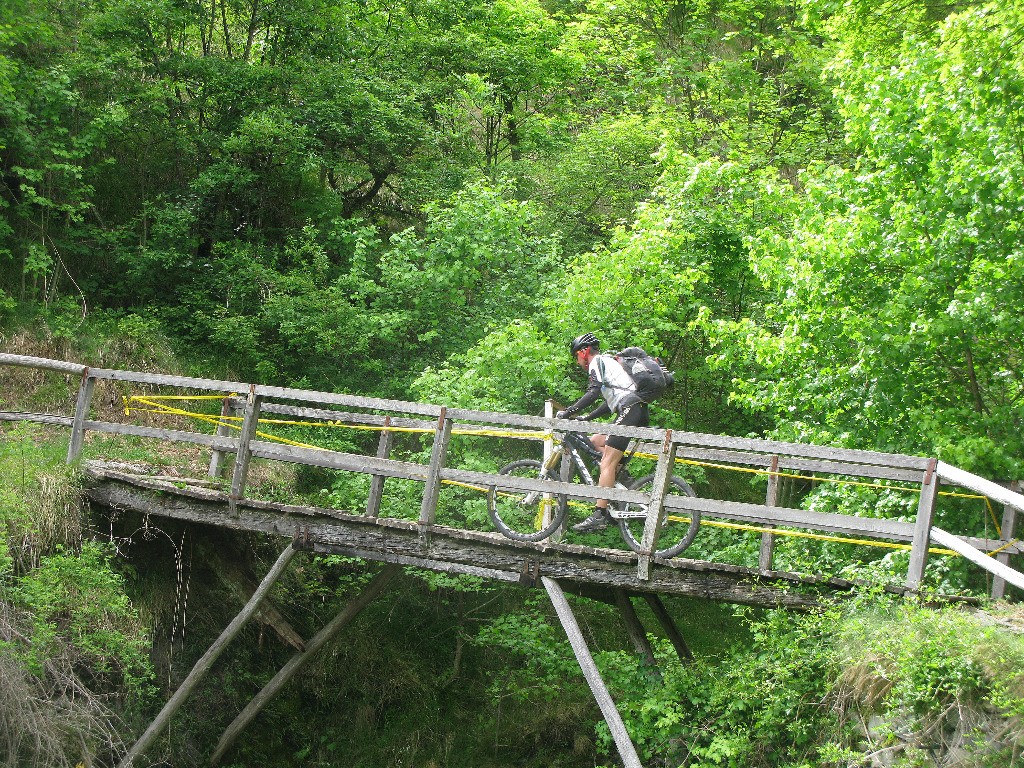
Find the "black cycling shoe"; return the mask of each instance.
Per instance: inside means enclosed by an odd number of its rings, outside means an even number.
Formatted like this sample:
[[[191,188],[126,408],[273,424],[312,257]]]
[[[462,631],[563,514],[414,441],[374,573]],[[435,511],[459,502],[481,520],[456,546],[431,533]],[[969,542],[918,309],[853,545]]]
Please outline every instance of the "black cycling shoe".
[[[578,532],[590,532],[603,530],[608,527],[611,522],[607,509],[600,507],[595,507],[590,516],[580,523],[572,526],[572,530]]]

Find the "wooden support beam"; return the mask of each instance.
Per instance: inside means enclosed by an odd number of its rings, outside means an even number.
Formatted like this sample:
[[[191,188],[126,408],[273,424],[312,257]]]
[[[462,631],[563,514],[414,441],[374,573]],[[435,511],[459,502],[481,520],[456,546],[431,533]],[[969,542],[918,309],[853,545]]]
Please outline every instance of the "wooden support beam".
[[[554,606],[559,619],[567,634],[574,653],[609,728],[623,764],[624,768],[642,768],[642,764],[615,704],[602,679],[571,608],[558,582],[543,575],[541,579]]]
[[[624,621],[629,637],[637,652],[648,666],[655,667],[656,663],[653,651],[644,628],[634,608],[630,598],[624,590],[618,588],[613,590],[615,603]]]
[[[88,416],[95,380],[90,374],[88,368],[83,368],[82,377],[77,397],[75,413],[72,425],[71,436],[65,463],[72,463],[78,459],[84,443],[85,426]]]
[[[370,582],[365,589],[311,639],[303,652],[295,654],[248,704],[223,733],[210,760],[212,766],[217,766],[241,733],[288,681],[363,610],[386,589],[401,569],[398,565],[386,565]]]
[[[256,435],[262,399],[255,392],[255,387],[251,387],[246,403],[242,427],[238,440],[238,446],[229,497],[229,507],[233,515],[236,511],[236,504],[244,495],[248,472],[252,454],[252,443]]]
[[[143,755],[212,666],[227,646],[241,630],[249,619],[253,615],[276,581],[284,571],[297,550],[289,543],[265,577],[249,601],[199,660],[148,728],[118,764],[118,768],[131,768],[134,764],[135,760]]]
[[[453,424],[452,419],[448,417],[446,409],[442,408],[435,431],[430,463],[428,470],[420,512],[420,522],[421,528],[425,529],[434,523],[442,478],[442,471],[444,467]]]
[[[671,479],[674,468],[676,447],[672,440],[672,430],[666,430],[664,439],[656,468],[641,545],[638,560],[637,573],[639,580],[648,580],[650,576],[650,566],[662,525],[664,514],[664,501]]]
[[[779,478],[779,456],[772,456],[769,471],[765,507],[774,507],[778,505]],[[759,555],[759,569],[761,573],[767,573],[772,570],[775,537],[769,532],[761,533],[761,539]]]
[[[941,529],[933,526],[930,532],[932,540],[940,546],[953,550],[965,558],[988,572],[998,576],[1008,583],[1020,589],[1024,589],[1024,573],[1011,568],[986,555],[964,542],[960,538]]]
[[[918,589],[923,581],[928,555],[931,531],[939,482],[939,477],[935,470],[936,462],[932,460],[922,479],[922,485],[911,550],[911,556],[906,579],[906,588],[913,590]]]
[[[221,420],[214,434],[219,437],[228,437],[231,433],[231,427],[227,419],[234,415],[233,397],[225,397],[222,402],[221,415]],[[218,478],[222,477],[224,473],[224,460],[226,452],[220,448],[215,448],[212,453],[208,471],[208,477]]]
[[[693,656],[675,622],[669,613],[658,595],[648,593],[643,596],[666,633],[680,659],[684,664],[692,661]]]
[[[366,516],[373,518],[378,517],[384,489],[385,475],[375,474],[372,478],[366,508]],[[392,425],[391,416],[384,417],[383,427],[378,442],[377,458],[384,459],[389,459],[395,434],[388,428]]]

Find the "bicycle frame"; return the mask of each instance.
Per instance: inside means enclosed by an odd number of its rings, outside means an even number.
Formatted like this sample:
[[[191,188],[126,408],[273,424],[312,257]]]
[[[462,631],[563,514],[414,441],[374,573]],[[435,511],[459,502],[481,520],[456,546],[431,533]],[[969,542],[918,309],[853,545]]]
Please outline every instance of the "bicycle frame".
[[[591,444],[587,438],[577,433],[563,433],[561,440],[555,435],[556,445],[543,469],[552,476],[556,476],[565,450],[569,452],[570,460],[585,485],[596,486],[597,482],[595,475],[599,475],[600,453]],[[612,507],[609,511],[614,520],[626,517],[642,517],[646,515],[646,506],[630,512]],[[621,482],[619,476],[635,452],[635,448],[625,454],[618,467],[615,487],[627,488],[628,484]],[[527,499],[532,504],[540,492],[528,494]],[[596,470],[592,474],[591,469]]]

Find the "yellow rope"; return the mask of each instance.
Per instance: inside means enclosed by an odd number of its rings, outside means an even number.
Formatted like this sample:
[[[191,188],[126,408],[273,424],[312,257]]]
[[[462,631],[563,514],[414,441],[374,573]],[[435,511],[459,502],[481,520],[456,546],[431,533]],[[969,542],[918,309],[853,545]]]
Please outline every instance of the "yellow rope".
[[[881,542],[820,534],[810,533],[773,528],[767,528],[753,525],[702,520],[701,525],[716,527],[800,538],[807,538],[832,542],[893,549],[910,550],[911,545],[888,542]],[[939,548],[929,548],[929,553],[952,555],[957,555],[956,551]],[[668,519],[673,521],[689,523],[690,519],[685,517],[669,516]]]

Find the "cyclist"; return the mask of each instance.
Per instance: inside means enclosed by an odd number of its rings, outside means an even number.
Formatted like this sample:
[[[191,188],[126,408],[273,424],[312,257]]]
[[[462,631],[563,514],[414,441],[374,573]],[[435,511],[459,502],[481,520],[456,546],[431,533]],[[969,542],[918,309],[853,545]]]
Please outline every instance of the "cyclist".
[[[613,413],[617,416],[613,424],[640,427],[649,426],[649,406],[636,394],[636,386],[631,377],[613,355],[600,353],[600,343],[595,334],[588,332],[574,338],[570,344],[570,350],[577,363],[589,373],[587,391],[574,403],[564,410],[555,414],[557,418],[569,418],[603,398],[604,402],[588,414],[581,420],[590,420]],[[614,487],[619,464],[629,443],[629,438],[599,434],[591,436],[591,442],[601,454],[598,487]],[[598,499],[589,517],[572,528],[579,533],[602,530],[610,524],[607,499]]]

